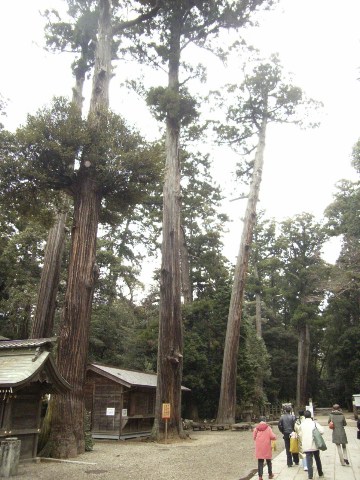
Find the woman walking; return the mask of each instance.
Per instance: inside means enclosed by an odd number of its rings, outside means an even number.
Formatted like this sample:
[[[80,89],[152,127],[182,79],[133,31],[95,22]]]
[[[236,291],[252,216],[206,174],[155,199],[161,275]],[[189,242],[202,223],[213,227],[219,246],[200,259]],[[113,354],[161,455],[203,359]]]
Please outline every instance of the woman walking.
[[[306,460],[306,455],[304,452],[301,440],[299,433],[301,423],[305,420],[304,414],[304,410],[299,410],[298,413],[299,414],[298,418],[295,422],[294,430],[297,435],[299,448],[299,457],[302,461],[302,466],[305,472],[308,470]]]
[[[263,471],[264,463],[266,460],[268,471],[269,479],[275,478],[272,471],[272,455],[271,440],[276,440],[276,436],[273,432],[271,428],[266,422],[266,417],[260,417],[260,422],[255,428],[253,432],[253,438],[255,441],[255,455],[258,461],[258,470],[259,480],[263,480]]]
[[[306,454],[306,462],[308,470],[308,479],[313,479],[313,457],[315,460],[319,477],[323,477],[322,465],[320,457],[320,451],[316,446],[313,437],[313,431],[316,427],[322,435],[324,432],[324,428],[317,422],[313,421],[310,410],[306,410],[304,413],[304,421],[300,424],[299,429],[299,435],[301,440],[303,452]]]
[[[347,452],[346,445],[348,442],[345,430],[344,428],[347,424],[345,417],[341,411],[339,404],[334,404],[331,412],[328,419],[328,425],[333,421],[332,438],[332,443],[336,444],[339,456],[340,462],[342,466],[349,465],[348,457]]]

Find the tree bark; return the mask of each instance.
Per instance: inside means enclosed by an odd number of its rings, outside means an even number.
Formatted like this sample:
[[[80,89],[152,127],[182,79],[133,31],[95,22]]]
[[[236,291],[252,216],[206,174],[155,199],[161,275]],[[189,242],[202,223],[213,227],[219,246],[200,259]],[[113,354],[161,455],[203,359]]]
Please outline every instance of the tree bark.
[[[53,414],[50,441],[52,445],[52,456],[58,458],[69,458],[85,451],[83,425],[83,389],[88,349],[88,342],[92,300],[97,273],[95,260],[96,252],[96,237],[101,198],[94,187],[92,179],[86,176],[79,186],[79,191],[75,201],[73,230],[67,289],[65,297],[63,317],[59,335],[58,358],[57,362],[61,373],[73,388],[68,394],[56,396]]]
[[[181,281],[183,298],[184,304],[191,303],[193,299],[192,292],[192,287],[190,277],[190,266],[189,255],[187,246],[186,239],[183,227],[180,227],[180,249],[181,271]]]
[[[172,117],[172,112],[168,112],[166,127],[166,168],[163,192],[163,213],[162,254],[160,284],[160,307],[156,402],[154,427],[151,435],[158,440],[164,437],[165,423],[162,418],[162,403],[170,403],[171,417],[168,422],[168,436],[184,436],[181,418],[181,387],[183,364],[183,331],[181,313],[180,247],[180,162],[179,151],[180,119]],[[171,30],[171,48],[169,61],[168,88],[176,94],[179,92],[180,36],[180,22],[176,22],[175,15]]]
[[[262,321],[261,298],[261,294],[256,290],[255,299],[255,322],[256,334],[259,340],[263,338],[262,333]],[[256,382],[258,398],[261,399],[265,397],[264,392],[264,379],[263,370],[259,369],[257,372]],[[258,286],[259,284],[259,276],[257,264],[257,259],[255,259],[254,271],[254,275]]]
[[[46,338],[54,335],[54,321],[56,305],[56,299],[60,276],[61,262],[65,237],[65,231],[66,213],[61,212],[57,216],[56,222],[49,232],[45,252],[43,269],[41,275],[35,315],[32,327],[30,338]]]
[[[222,371],[220,396],[217,417],[217,423],[230,424],[235,423],[237,365],[240,333],[241,317],[246,277],[252,240],[253,230],[256,220],[256,207],[258,199],[262,175],[264,153],[267,121],[265,117],[262,122],[259,134],[259,140],[256,152],[253,171],[244,222],[240,246],[235,269],[234,278],[229,310],[224,352]]]
[[[257,291],[255,295],[255,306],[256,310],[255,315],[255,319],[256,333],[258,338],[262,338],[262,322],[261,301],[261,296],[259,292]],[[259,277],[257,265],[255,259],[254,271],[254,275],[257,282],[258,285],[259,283]]]

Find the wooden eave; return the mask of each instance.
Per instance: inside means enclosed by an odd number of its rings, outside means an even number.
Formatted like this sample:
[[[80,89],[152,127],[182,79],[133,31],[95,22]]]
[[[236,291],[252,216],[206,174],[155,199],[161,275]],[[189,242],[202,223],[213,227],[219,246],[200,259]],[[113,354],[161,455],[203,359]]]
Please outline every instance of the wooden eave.
[[[152,373],[148,373],[132,370],[122,369],[117,367],[113,367],[105,365],[95,364],[89,364],[87,369],[97,374],[124,386],[128,388],[133,388],[156,389],[157,385],[157,375]],[[183,391],[191,391],[186,387],[182,386],[181,389]]]
[[[0,342],[0,391],[4,391],[18,390],[28,385],[38,382],[42,390],[47,393],[65,393],[71,389],[69,383],[62,377],[57,368],[52,355],[46,348],[51,347],[53,343],[52,339],[19,340]]]
[[[96,366],[97,365],[90,364],[87,368],[87,370],[93,371],[95,373],[117,383],[127,387],[127,388],[131,388],[133,385],[114,375],[109,372],[107,372]]]

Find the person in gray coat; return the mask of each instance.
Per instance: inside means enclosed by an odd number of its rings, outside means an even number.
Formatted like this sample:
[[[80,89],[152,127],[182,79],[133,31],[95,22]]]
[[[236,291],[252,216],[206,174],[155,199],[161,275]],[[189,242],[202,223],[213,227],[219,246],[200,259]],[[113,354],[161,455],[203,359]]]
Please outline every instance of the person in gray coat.
[[[328,425],[332,421],[334,425],[334,429],[332,431],[332,443],[336,444],[341,464],[344,466],[349,464],[346,446],[347,442],[348,444],[346,433],[344,428],[347,424],[345,417],[342,412],[340,408],[339,404],[334,404],[331,412],[328,419]]]

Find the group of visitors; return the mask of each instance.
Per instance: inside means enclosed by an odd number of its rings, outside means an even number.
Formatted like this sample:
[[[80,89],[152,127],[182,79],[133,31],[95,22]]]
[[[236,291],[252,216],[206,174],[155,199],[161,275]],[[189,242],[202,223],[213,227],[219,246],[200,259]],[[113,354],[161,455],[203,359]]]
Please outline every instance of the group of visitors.
[[[287,406],[278,423],[278,427],[283,436],[288,468],[301,463],[303,470],[308,472],[308,479],[313,479],[314,472],[313,465],[313,461],[315,460],[318,476],[324,477],[321,460],[319,447],[315,443],[313,432],[315,428],[322,436],[324,433],[324,427],[317,422],[313,420],[311,411],[307,410],[299,410],[297,419],[292,413],[291,406]],[[258,461],[258,470],[259,480],[263,480],[263,470],[266,461],[268,471],[269,479],[274,478],[272,467],[272,444],[276,439],[276,435],[267,423],[265,417],[260,417],[260,421],[253,431],[253,437],[255,441],[255,455]],[[328,418],[328,424],[332,431],[332,443],[336,444],[341,465],[345,466],[349,464],[346,446],[347,442],[347,438],[345,430],[346,420],[338,404],[334,404]],[[292,448],[293,439],[298,447]],[[358,422],[358,428],[360,431],[360,419]]]

